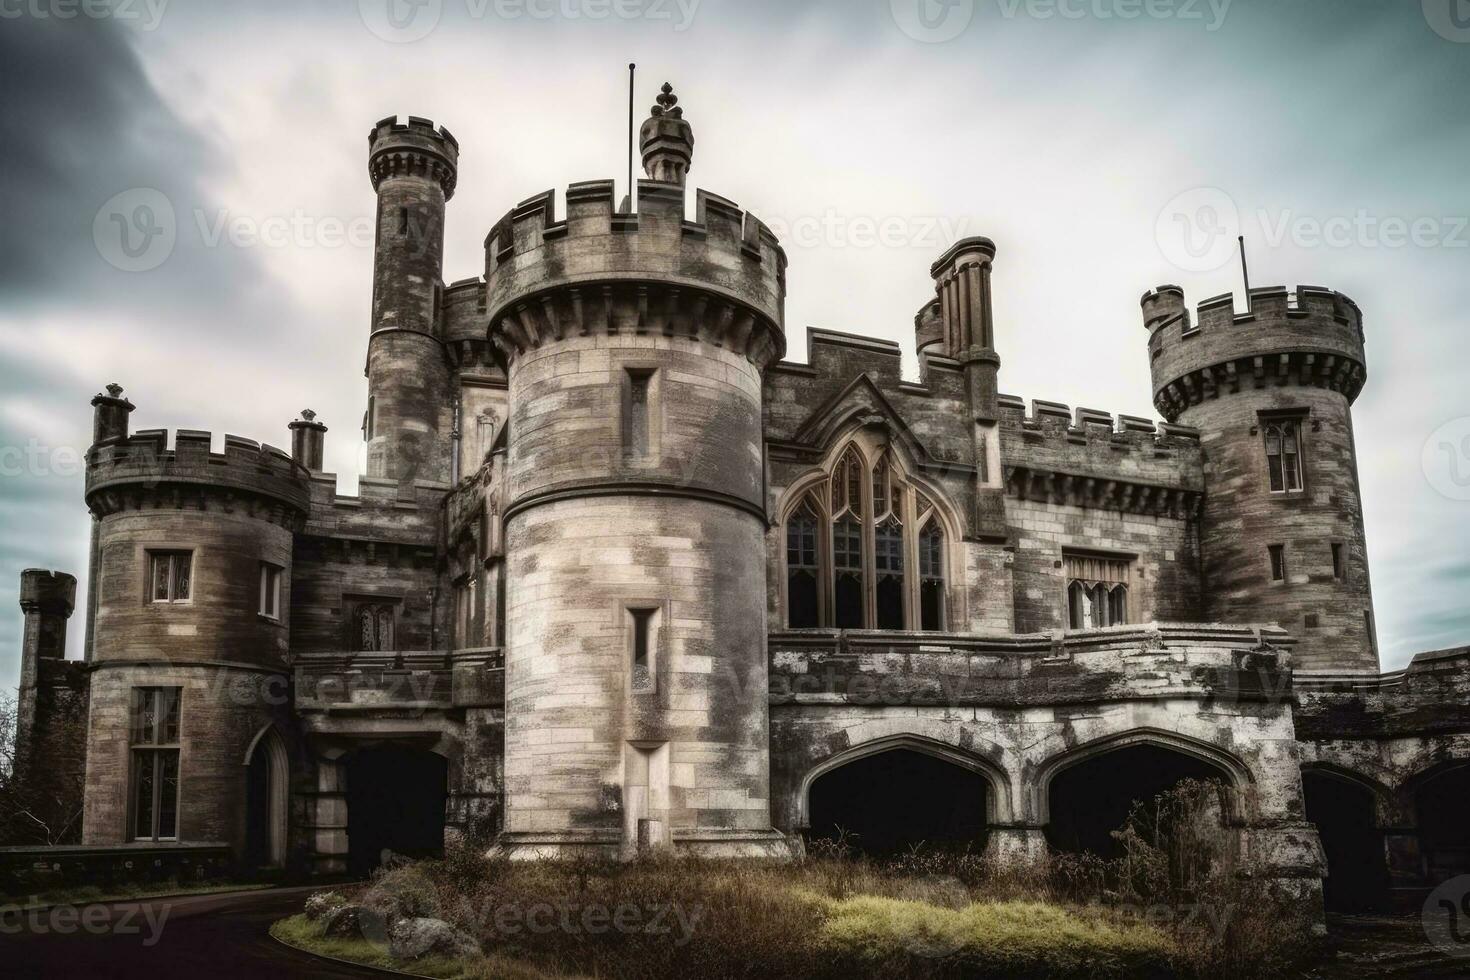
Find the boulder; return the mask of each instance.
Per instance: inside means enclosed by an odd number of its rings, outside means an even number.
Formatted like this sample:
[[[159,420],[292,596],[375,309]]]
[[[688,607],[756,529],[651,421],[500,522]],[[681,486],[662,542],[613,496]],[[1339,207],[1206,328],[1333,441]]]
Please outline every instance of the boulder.
[[[329,891],[315,893],[308,897],[305,903],[305,915],[307,919],[314,921],[320,920],[333,910],[348,904],[346,898],[337,892]]]
[[[320,919],[324,935],[333,937],[356,938],[362,936],[364,919],[372,915],[369,911],[358,905],[344,904],[327,911]]]
[[[397,921],[390,927],[390,955],[399,960],[411,961],[435,954],[453,957],[465,957],[477,955],[481,952],[475,940],[442,920],[430,918],[405,918]]]

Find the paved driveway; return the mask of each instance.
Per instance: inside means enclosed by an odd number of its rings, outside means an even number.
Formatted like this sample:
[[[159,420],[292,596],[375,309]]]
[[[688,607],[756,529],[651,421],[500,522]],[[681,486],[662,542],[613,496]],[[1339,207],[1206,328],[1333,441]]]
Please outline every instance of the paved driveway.
[[[322,961],[283,947],[268,936],[271,922],[299,911],[306,896],[317,888],[297,888],[180,898],[163,898],[85,908],[86,923],[73,923],[64,912],[59,918],[42,913],[38,920],[23,918],[19,933],[12,913],[0,923],[0,976],[7,978],[108,978],[223,980],[227,978],[384,978],[383,972]]]

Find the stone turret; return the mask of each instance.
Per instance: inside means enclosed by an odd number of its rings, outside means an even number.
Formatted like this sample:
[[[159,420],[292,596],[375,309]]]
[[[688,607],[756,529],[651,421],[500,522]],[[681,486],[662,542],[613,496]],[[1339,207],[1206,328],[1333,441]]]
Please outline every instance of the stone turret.
[[[683,193],[669,181],[642,181],[637,216],[615,213],[611,181],[575,185],[567,192],[565,220],[557,221],[549,194],[522,203],[501,221],[487,243],[487,302],[492,340],[508,367],[511,434],[505,491],[506,611],[506,845],[517,857],[585,852],[615,855],[664,847],[717,856],[782,854],[789,846],[770,821],[762,441],[762,372],[784,354],[785,255],[768,228],[722,198],[700,192],[695,221],[685,221]],[[665,135],[651,153],[651,174],[682,178]],[[658,131],[687,133],[687,124],[673,127],[672,95],[667,92]]]
[[[455,192],[459,146],[448,130],[416,116],[404,124],[391,117],[382,120],[369,132],[369,174],[378,197],[372,321],[367,363],[369,404],[363,432],[368,445],[368,477],[447,484],[452,450],[453,408],[451,374],[439,322],[443,291],[442,266],[446,204]]]
[[[24,617],[16,740],[16,767],[23,779],[34,763],[35,733],[38,722],[45,728],[47,711],[43,701],[43,688],[50,687],[44,675],[51,664],[59,664],[65,660],[67,623],[74,609],[77,581],[72,575],[39,569],[29,569],[22,572],[19,598]]]
[[[1301,639],[1294,656],[1298,666],[1312,670],[1378,670],[1378,655],[1351,407],[1367,380],[1362,317],[1357,305],[1343,294],[1316,287],[1254,289],[1247,310],[1237,313],[1230,293],[1205,301],[1192,313],[1179,286],[1162,286],[1142,296],[1142,311],[1149,338],[1155,407],[1168,420],[1199,428],[1204,451],[1205,495],[1200,519],[1202,586],[1206,618],[1223,622],[1276,622]]]

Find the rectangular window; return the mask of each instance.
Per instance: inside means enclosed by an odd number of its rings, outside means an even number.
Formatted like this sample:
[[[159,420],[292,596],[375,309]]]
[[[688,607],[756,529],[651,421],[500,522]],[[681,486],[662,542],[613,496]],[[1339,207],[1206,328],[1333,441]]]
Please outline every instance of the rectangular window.
[[[132,693],[131,716],[131,789],[133,836],[139,840],[172,840],[178,837],[179,758],[181,689],[177,687],[161,688],[133,688]]]
[[[654,372],[647,369],[629,369],[627,373],[627,396],[624,432],[624,447],[629,456],[646,457],[652,452],[651,417],[651,390]]]
[[[157,603],[188,602],[191,595],[192,552],[183,551],[155,551],[148,553],[149,560],[150,590],[151,601]]]
[[[1301,419],[1277,419],[1263,423],[1270,488],[1272,493],[1297,493],[1304,489],[1302,458]]]
[[[390,652],[397,649],[396,632],[396,621],[399,602],[395,600],[365,600],[354,603],[350,637],[352,649],[361,652]]]
[[[641,609],[631,609],[627,611],[631,633],[631,675],[633,690],[639,693],[650,693],[656,689],[656,682],[654,658],[658,609],[654,608]]]
[[[1341,544],[1332,544],[1332,550],[1333,570],[1334,578],[1340,581],[1345,580],[1345,559],[1344,546]]]
[[[1063,555],[1063,565],[1066,588],[1065,593],[1068,627],[1074,630],[1094,629],[1129,623],[1128,591],[1131,583],[1132,559],[1085,555]]]
[[[1284,582],[1287,577],[1285,545],[1272,545],[1268,548],[1270,560],[1272,581]]]
[[[260,568],[259,615],[276,620],[280,618],[281,600],[280,590],[282,569],[278,566],[262,562]]]

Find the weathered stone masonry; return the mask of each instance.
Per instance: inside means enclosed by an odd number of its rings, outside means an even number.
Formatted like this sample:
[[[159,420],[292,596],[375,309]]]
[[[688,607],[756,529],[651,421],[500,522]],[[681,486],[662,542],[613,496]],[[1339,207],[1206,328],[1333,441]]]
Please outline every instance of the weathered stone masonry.
[[[80,766],[80,747],[57,740],[68,712],[88,711],[84,840],[96,846],[151,847],[144,796],[177,802],[167,841],[228,845],[245,864],[331,873],[370,867],[384,850],[429,850],[448,833],[473,834],[519,858],[669,848],[726,857],[794,854],[831,804],[833,776],[921,755],[977,786],[976,811],[945,818],[1002,859],[1026,859],[1065,844],[1057,787],[1152,751],[1240,790],[1225,818],[1243,853],[1308,898],[1332,870],[1379,864],[1392,887],[1411,891],[1470,866],[1470,846],[1436,814],[1464,806],[1470,762],[1470,656],[1424,654],[1404,673],[1379,676],[1351,409],[1366,379],[1364,316],[1344,295],[1315,287],[1254,290],[1243,313],[1222,296],[1190,311],[1179,288],[1163,285],[1142,298],[1159,422],[1002,394],[992,297],[1006,273],[995,242],[967,238],[933,263],[934,294],[914,318],[921,378],[904,380],[896,343],[812,329],[806,365],[785,361],[786,254],[759,218],[704,190],[684,204],[695,137],[668,88],[642,132],[646,172],[631,210],[603,180],[524,200],[488,232],[484,277],[444,283],[442,232],[457,179],[459,142],[428,120],[385,118],[369,134],[369,175],[379,203],[363,429],[368,462],[358,497],[341,496],[322,463],[327,427],[308,412],[290,424],[292,452],[197,432],[131,432],[120,387],[98,396],[86,496],[95,527],[85,663],[59,658],[75,585],[69,576],[27,571],[22,743],[30,756]],[[138,713],[155,691],[178,691],[177,743],[139,740],[175,730]],[[947,803],[944,776],[906,802],[915,825]],[[177,753],[177,785],[140,784],[140,765]],[[1330,812],[1356,793],[1366,809],[1353,830]],[[895,789],[877,781],[858,811],[883,811]]]

